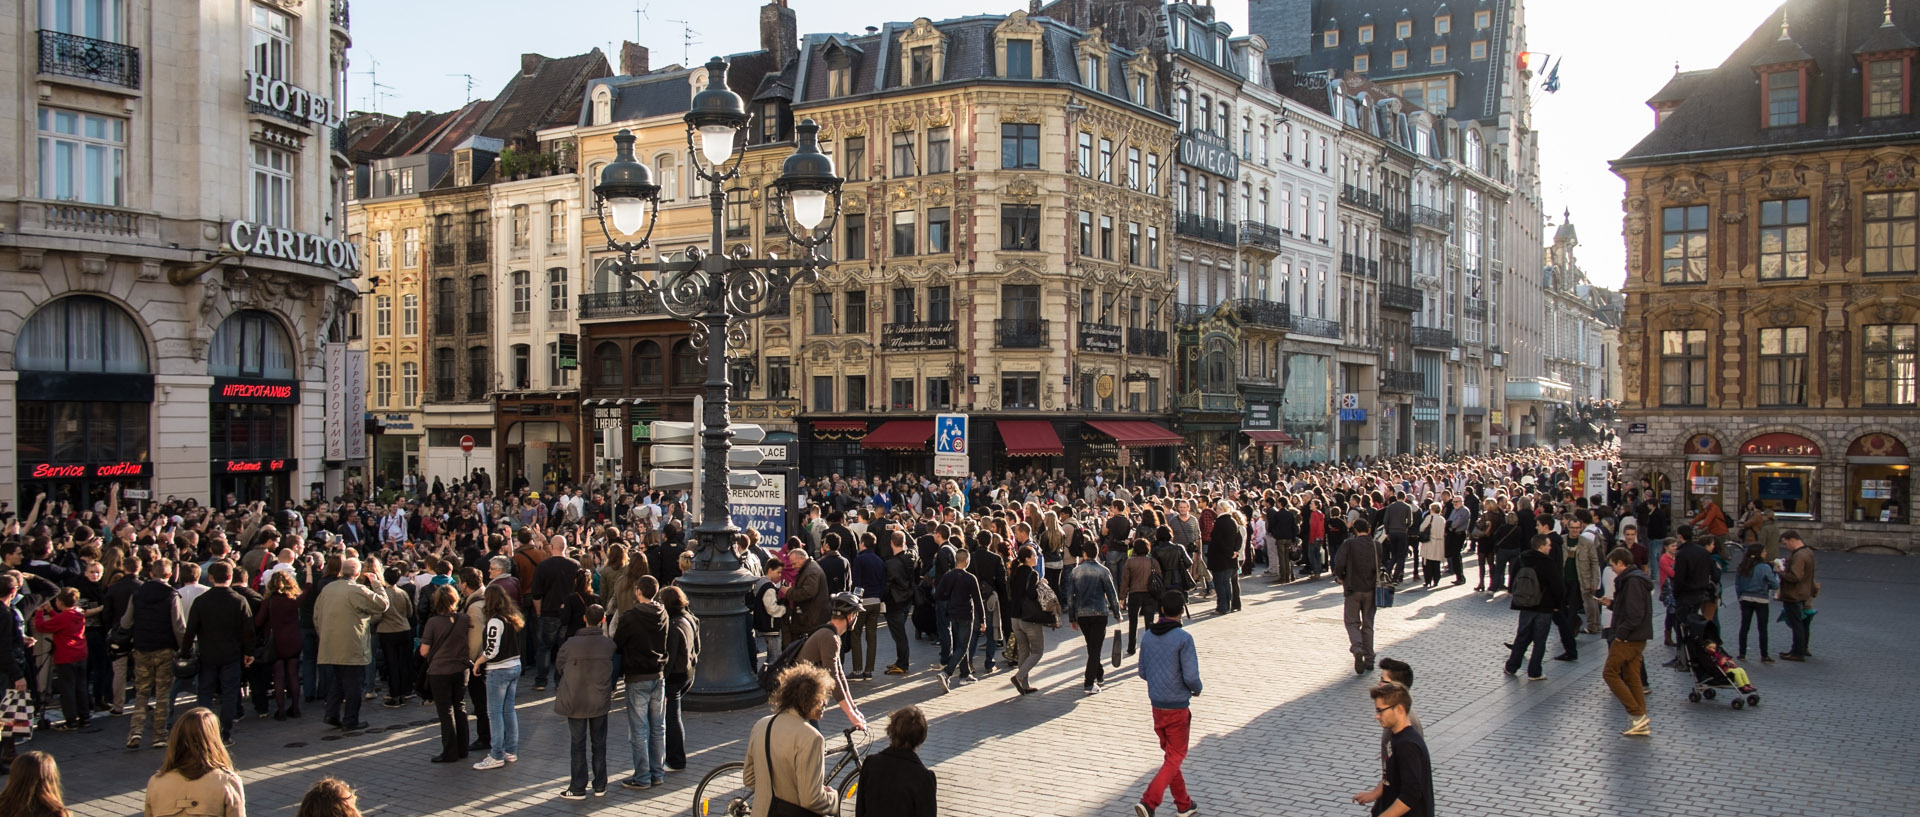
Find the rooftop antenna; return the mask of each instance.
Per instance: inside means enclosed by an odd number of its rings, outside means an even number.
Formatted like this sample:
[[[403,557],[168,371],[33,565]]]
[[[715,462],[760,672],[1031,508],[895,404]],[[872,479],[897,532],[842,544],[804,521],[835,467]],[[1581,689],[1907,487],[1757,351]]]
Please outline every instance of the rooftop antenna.
[[[683,56],[682,65],[690,64],[690,50],[692,45],[703,42],[692,38],[700,32],[690,28],[687,20],[667,20],[667,22],[680,23],[683,28]]]
[[[392,86],[377,82],[377,73],[378,63],[377,59],[368,58],[369,70],[357,73],[369,77],[369,87],[367,92],[363,94],[363,105],[367,104],[368,95],[372,97],[372,110],[378,114],[386,96],[391,95],[385,92],[390,90]]]
[[[472,92],[474,85],[474,75],[467,73],[452,73],[444,75],[451,77],[465,77],[465,92],[466,99],[464,104],[469,104],[473,101]]]
[[[642,41],[643,20],[650,22],[650,16],[648,12],[651,3],[646,3],[636,2],[635,14],[636,16],[636,36],[634,41],[637,43]]]

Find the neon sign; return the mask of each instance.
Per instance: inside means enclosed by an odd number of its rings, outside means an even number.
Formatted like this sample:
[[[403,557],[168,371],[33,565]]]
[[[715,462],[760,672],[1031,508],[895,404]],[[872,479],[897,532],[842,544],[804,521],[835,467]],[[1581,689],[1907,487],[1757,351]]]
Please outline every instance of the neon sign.
[[[243,378],[216,378],[212,387],[209,399],[214,402],[295,404],[299,403],[299,383],[292,381]]]
[[[118,462],[97,464],[65,464],[43,463],[34,464],[27,468],[29,479],[131,478],[150,476],[151,463],[135,462]]]
[[[229,398],[255,398],[290,399],[293,395],[292,385],[249,384],[237,383],[230,383],[220,387],[220,395]]]
[[[294,470],[298,460],[285,458],[269,459],[235,460],[215,460],[214,464],[216,472],[229,474],[276,473]]]

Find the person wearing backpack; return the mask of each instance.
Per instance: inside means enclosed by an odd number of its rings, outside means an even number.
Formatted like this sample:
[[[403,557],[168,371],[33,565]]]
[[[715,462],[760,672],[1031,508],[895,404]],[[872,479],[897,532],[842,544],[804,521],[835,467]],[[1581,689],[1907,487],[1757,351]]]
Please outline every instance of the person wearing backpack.
[[[1564,600],[1565,588],[1561,567],[1551,555],[1552,541],[1547,535],[1534,535],[1531,541],[1532,547],[1521,555],[1518,570],[1511,587],[1511,608],[1519,612],[1519,624],[1504,671],[1509,675],[1514,675],[1526,657],[1529,681],[1545,680],[1542,663],[1547,640],[1552,630],[1555,612]]]
[[[1042,565],[1034,548],[1024,544],[1016,555],[1016,563],[1009,578],[1009,598],[1013,606],[1014,632],[1018,663],[1011,682],[1023,696],[1037,691],[1029,682],[1031,670],[1039,663],[1045,647],[1044,627],[1057,627],[1058,602],[1041,573]]]
[[[1133,539],[1129,556],[1122,566],[1120,593],[1126,600],[1129,623],[1127,656],[1132,656],[1136,652],[1138,636],[1138,623],[1142,613],[1146,614],[1150,627],[1157,618],[1160,597],[1167,589],[1160,564],[1149,554],[1150,544],[1145,538]]]
[[[781,633],[783,620],[789,611],[784,603],[778,583],[782,568],[777,559],[761,564],[762,578],[749,593],[747,604],[752,620],[755,654],[764,649],[766,662],[772,662],[782,649]],[[756,657],[756,667],[764,665]]]

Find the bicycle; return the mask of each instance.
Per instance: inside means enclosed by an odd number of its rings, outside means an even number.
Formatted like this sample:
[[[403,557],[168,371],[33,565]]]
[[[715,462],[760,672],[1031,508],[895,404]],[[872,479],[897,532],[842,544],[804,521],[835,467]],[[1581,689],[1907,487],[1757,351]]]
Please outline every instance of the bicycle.
[[[744,762],[735,761],[723,764],[705,776],[695,788],[691,817],[751,817],[753,790],[744,783]],[[854,739],[855,728],[849,727],[842,732],[846,745],[829,753],[840,757],[826,772],[825,778],[839,795],[838,816],[851,817],[859,784],[859,778],[865,755],[866,733],[862,733],[862,741],[857,745]]]

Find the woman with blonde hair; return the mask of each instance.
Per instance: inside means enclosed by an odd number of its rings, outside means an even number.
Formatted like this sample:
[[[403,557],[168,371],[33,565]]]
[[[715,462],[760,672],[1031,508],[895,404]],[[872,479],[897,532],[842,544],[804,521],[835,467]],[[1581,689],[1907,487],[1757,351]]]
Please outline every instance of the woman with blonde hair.
[[[7,786],[0,793],[0,814],[9,817],[67,817],[70,813],[63,803],[61,779],[54,757],[44,752],[32,751],[19,754],[12,762]]]
[[[221,739],[219,721],[210,709],[195,707],[182,714],[174,724],[161,768],[150,778],[145,797],[144,813],[146,817],[161,817],[183,813],[182,804],[195,804],[193,814],[226,817],[244,817],[246,813],[244,789]]]

